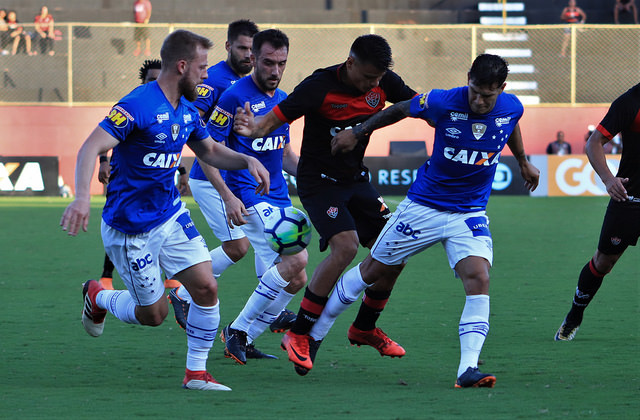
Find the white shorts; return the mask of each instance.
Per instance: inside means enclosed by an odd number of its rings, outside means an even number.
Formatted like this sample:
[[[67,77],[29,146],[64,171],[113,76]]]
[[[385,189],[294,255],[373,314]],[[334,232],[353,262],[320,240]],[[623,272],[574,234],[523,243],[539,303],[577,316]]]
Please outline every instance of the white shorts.
[[[253,248],[257,258],[259,258],[267,269],[280,261],[280,255],[270,247],[265,237],[264,232],[265,220],[277,207],[267,203],[261,202],[251,207],[247,208],[249,215],[244,217],[248,222],[241,227],[248,238]]]
[[[489,220],[484,211],[461,213],[437,210],[417,203],[406,197],[399,205],[383,229],[371,250],[371,256],[376,260],[388,265],[397,265],[407,262],[410,257],[426,249],[439,242],[443,244],[449,261],[449,265],[453,269],[460,260],[470,256],[482,257],[492,264],[493,254],[492,238],[489,229]]]
[[[189,185],[193,196],[208,224],[216,237],[222,242],[238,239],[245,237],[243,230],[238,227],[231,229],[228,224],[227,219],[226,208],[220,195],[210,182],[189,178]]]
[[[176,273],[202,262],[211,260],[207,246],[191,219],[189,212],[183,203],[181,209],[167,221],[148,232],[130,236],[111,227],[102,220],[101,231],[105,250],[117,270],[125,285],[138,305],[147,306],[152,304],[164,297],[164,281],[161,275],[161,269],[165,274],[167,278],[172,278]]]

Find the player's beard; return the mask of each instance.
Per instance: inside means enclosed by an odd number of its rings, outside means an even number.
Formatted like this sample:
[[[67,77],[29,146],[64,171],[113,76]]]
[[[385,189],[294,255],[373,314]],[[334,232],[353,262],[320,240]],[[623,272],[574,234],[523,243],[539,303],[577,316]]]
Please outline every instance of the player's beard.
[[[183,96],[189,101],[192,102],[196,100],[198,96],[196,89],[197,85],[192,83],[191,82],[186,75],[183,75],[178,83],[178,87],[181,94]]]
[[[274,80],[269,77],[267,78],[263,78],[258,74],[256,74],[256,80],[259,87],[265,92],[272,92],[276,90],[279,85],[281,79]]]
[[[246,75],[250,73],[253,67],[251,61],[249,60],[244,61],[236,59],[236,57],[231,54],[231,67],[237,74],[241,76]]]

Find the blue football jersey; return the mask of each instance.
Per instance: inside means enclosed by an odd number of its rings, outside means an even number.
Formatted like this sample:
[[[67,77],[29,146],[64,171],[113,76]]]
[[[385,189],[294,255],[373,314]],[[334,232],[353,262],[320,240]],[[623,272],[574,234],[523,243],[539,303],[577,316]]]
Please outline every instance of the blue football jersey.
[[[282,164],[283,148],[289,141],[289,124],[284,124],[265,137],[253,139],[241,136],[233,131],[233,118],[237,107],[242,107],[248,101],[255,116],[264,115],[288,95],[283,91],[277,88],[272,98],[257,87],[250,75],[241,79],[223,93],[207,125],[210,135],[218,141],[225,141],[228,147],[238,152],[257,158],[270,173],[270,193],[264,196],[256,195],[255,190],[257,183],[248,170],[241,170],[227,171],[225,180],[230,190],[248,207],[260,202],[267,202],[276,206],[282,207],[291,205],[286,181],[282,173]]]
[[[198,93],[198,97],[194,104],[198,109],[204,112],[202,119],[206,122],[209,118],[222,93],[240,78],[224,60],[212,66],[207,71],[207,78],[197,87]],[[202,170],[197,160],[195,160],[190,171],[190,178],[207,181],[207,177]],[[221,174],[224,178],[226,171],[220,170]]]
[[[177,108],[173,108],[156,82],[150,82],[136,88],[115,105],[99,126],[120,142],[113,150],[112,155],[115,164],[107,190],[107,199],[103,211],[103,220],[112,227],[127,234],[137,234],[147,232],[167,220],[180,209],[180,195],[174,183],[174,176],[181,159],[182,149],[187,140],[202,140],[207,138],[208,134],[199,117],[199,113],[192,103],[182,97]]]
[[[429,93],[417,96],[412,99],[410,113],[412,117],[420,118],[434,123],[435,131],[433,150],[431,157],[418,171],[416,179],[410,188],[407,197],[419,203],[438,209],[459,212],[469,212],[485,209],[491,192],[491,188],[500,154],[523,113],[523,106],[515,95],[504,93],[500,94],[492,111],[482,115],[472,113],[468,103],[468,86],[446,90],[433,90]]]

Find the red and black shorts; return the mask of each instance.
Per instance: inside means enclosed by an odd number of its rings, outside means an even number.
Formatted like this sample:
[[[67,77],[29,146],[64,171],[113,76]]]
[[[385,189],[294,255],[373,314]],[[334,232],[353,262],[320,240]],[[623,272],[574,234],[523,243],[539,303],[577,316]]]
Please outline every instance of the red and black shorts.
[[[598,250],[602,253],[608,255],[619,255],[623,253],[628,246],[635,246],[640,236],[640,203],[632,202],[618,202],[611,200],[608,206],[605,214],[598,245]]]
[[[336,183],[329,180],[304,186],[305,182],[298,179],[298,192],[301,202],[320,237],[320,251],[327,250],[328,242],[335,234],[346,231],[355,230],[358,235],[360,244],[364,246],[372,244],[384,226],[391,212],[379,194],[368,181],[356,182],[346,184]]]

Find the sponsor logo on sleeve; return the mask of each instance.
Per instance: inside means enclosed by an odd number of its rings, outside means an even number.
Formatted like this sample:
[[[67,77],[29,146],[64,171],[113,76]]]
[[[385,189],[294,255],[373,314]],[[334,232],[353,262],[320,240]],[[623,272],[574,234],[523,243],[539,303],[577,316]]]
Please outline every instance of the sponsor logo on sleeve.
[[[110,112],[106,118],[112,122],[114,126],[118,128],[122,128],[126,127],[129,121],[134,121],[134,118],[124,109],[118,105],[117,105],[112,108]]]
[[[215,127],[224,128],[228,126],[230,122],[233,117],[230,113],[216,106],[216,107],[211,115],[209,122]]]

